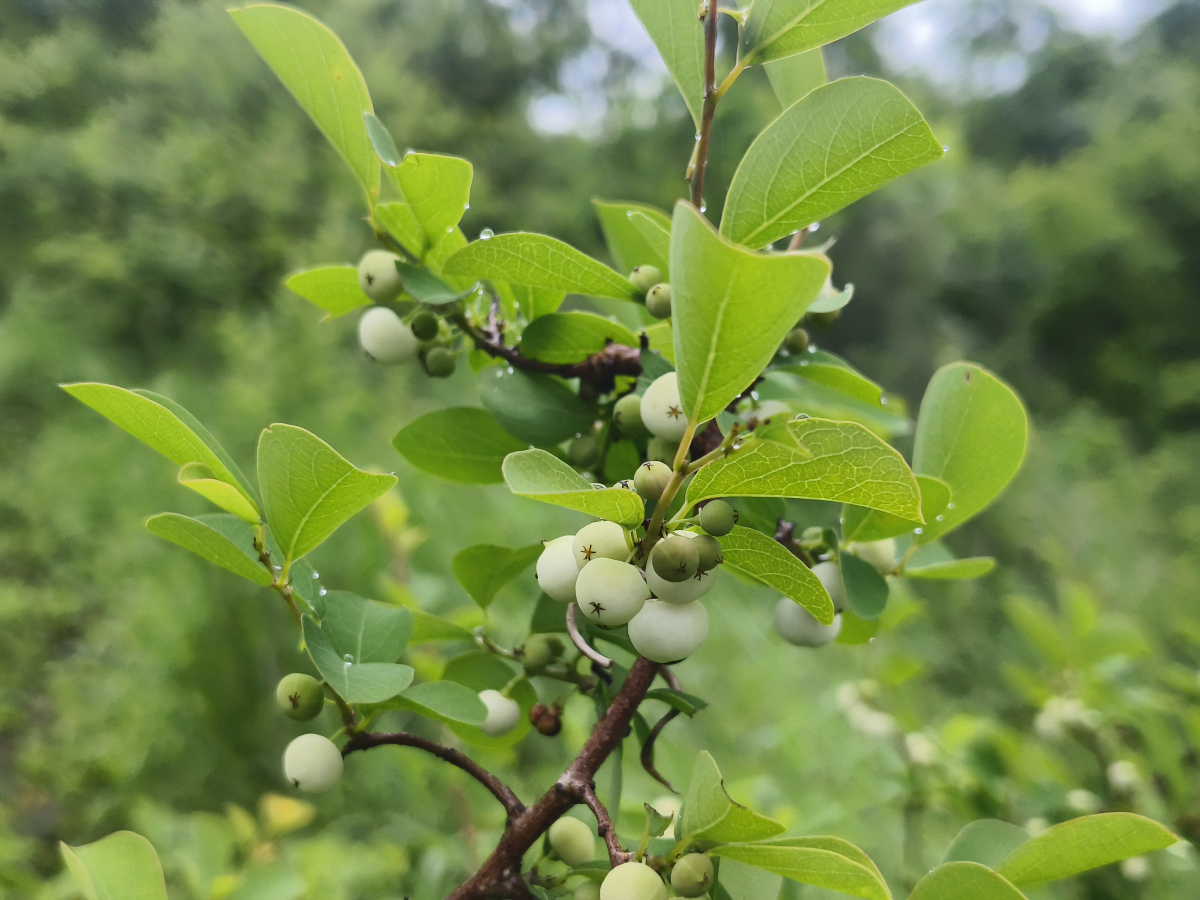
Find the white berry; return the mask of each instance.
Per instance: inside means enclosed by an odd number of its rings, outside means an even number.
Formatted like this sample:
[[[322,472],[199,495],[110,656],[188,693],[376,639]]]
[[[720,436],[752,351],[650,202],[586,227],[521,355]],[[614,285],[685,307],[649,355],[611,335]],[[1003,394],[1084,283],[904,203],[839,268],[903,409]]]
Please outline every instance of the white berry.
[[[344,765],[341,752],[333,742],[321,735],[309,733],[301,735],[293,740],[286,749],[283,761],[285,776],[296,787],[302,791],[312,793],[323,793],[331,789],[340,779]]]
[[[831,625],[826,626],[821,623],[805,609],[787,597],[782,597],[775,607],[774,614],[774,622],[776,630],[786,641],[796,646],[811,647],[821,647],[833,642],[840,633],[842,621],[841,613],[836,614]]]
[[[708,634],[709,622],[707,611],[700,603],[695,602],[684,605],[678,605],[650,599],[628,624],[629,638],[640,655],[655,662],[664,663],[679,661],[687,657],[702,645]]]
[[[848,602],[839,567],[835,562],[820,562],[812,567],[812,572],[817,575],[832,601],[835,610],[840,612],[846,608]]]
[[[520,719],[521,713],[519,705],[516,701],[506,697],[498,691],[489,689],[479,692],[479,698],[487,708],[487,716],[483,724],[479,726],[484,733],[490,736],[497,737],[506,734],[515,728]]]
[[[597,521],[584,526],[574,537],[572,547],[576,562],[581,569],[591,561],[598,558],[606,558],[625,561],[629,555],[631,549],[626,540],[625,530],[617,523],[606,521]]]
[[[540,587],[547,595],[560,602],[569,603],[576,601],[576,584],[579,573],[579,567],[573,551],[574,535],[565,535],[547,542],[536,564],[536,576]]]
[[[635,862],[626,862],[612,869],[605,878],[600,888],[600,900],[668,900],[668,893],[665,885],[659,875],[651,868],[643,863]]]
[[[632,565],[612,559],[602,558],[593,561],[579,572],[576,589],[578,606],[585,616],[602,625],[613,627],[627,623],[640,611],[649,595],[649,590],[640,570]]]
[[[595,837],[590,827],[581,820],[565,815],[552,824],[548,831],[550,844],[564,863],[573,868],[597,858],[595,851]]]
[[[646,567],[646,577],[648,585],[656,598],[671,604],[684,605],[689,604],[706,594],[712,588],[719,570],[700,572],[687,580],[679,583],[669,582],[657,575],[652,565]],[[686,532],[678,532],[686,535]]]
[[[376,302],[387,302],[395,299],[403,291],[403,283],[395,264],[400,258],[388,251],[374,250],[363,255],[358,268],[358,277],[360,288]]]
[[[409,360],[415,356],[419,348],[419,343],[409,327],[405,325],[397,314],[387,307],[377,306],[367,311],[360,320],[358,329],[360,344],[369,355],[381,364],[395,364]]]
[[[679,392],[677,376],[674,371],[658,377],[647,389],[642,397],[641,412],[643,423],[649,431],[657,437],[676,442],[681,440],[687,428],[688,423]]]
[[[871,542],[852,542],[847,544],[845,549],[871,565],[883,574],[891,572],[894,567],[896,552],[894,539],[890,538]]]

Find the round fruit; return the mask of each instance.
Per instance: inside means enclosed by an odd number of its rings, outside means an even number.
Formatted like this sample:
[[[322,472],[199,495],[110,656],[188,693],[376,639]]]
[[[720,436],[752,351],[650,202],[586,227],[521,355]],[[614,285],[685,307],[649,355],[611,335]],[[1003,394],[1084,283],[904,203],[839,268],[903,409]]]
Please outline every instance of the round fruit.
[[[574,537],[572,547],[576,562],[580,570],[591,561],[598,558],[607,558],[624,562],[630,554],[631,548],[627,542],[624,528],[615,523],[606,521],[597,521],[584,526]]]
[[[668,893],[665,885],[659,875],[651,868],[643,863],[632,861],[617,866],[606,875],[600,889],[600,900],[668,900]]]
[[[699,565],[699,553],[693,541],[681,536],[671,536],[656,544],[651,551],[649,561],[656,574],[666,581],[677,583],[687,581],[696,575]]]
[[[434,347],[425,354],[425,368],[432,377],[443,378],[448,377],[453,374],[456,368],[456,359],[454,354],[448,349],[441,347]]]
[[[601,890],[600,885],[592,881],[586,881],[575,889],[573,896],[573,900],[600,900],[601,896]]]
[[[683,582],[673,583],[659,577],[652,566],[648,566],[646,570],[647,583],[655,597],[668,603],[680,605],[689,604],[707,593],[711,589],[718,572],[697,572],[695,576]]]
[[[562,655],[564,648],[562,641],[555,636],[543,634],[533,634],[528,637],[523,646],[522,661],[527,669],[540,670],[544,668]]]
[[[302,673],[292,673],[281,679],[276,690],[276,700],[279,707],[286,716],[298,721],[306,721],[312,719],[322,711],[324,704],[324,694],[321,682],[309,675]]]
[[[668,663],[684,659],[702,645],[708,634],[709,621],[706,609],[698,602],[676,605],[656,600],[649,600],[628,624],[629,638],[640,655],[655,662]]]
[[[597,858],[595,851],[596,838],[590,827],[581,820],[568,816],[564,816],[553,823],[548,830],[548,837],[551,845],[564,863],[573,868]]]
[[[579,572],[577,584],[577,604],[586,617],[602,625],[613,627],[627,623],[640,611],[649,595],[649,590],[640,570],[628,563],[606,558],[599,558],[594,560]]]
[[[439,332],[439,319],[435,314],[426,310],[419,310],[410,321],[410,327],[415,337],[422,341],[429,341],[435,338]]]
[[[621,433],[630,436],[636,436],[644,432],[645,428],[641,416],[641,396],[634,394],[627,394],[619,399],[614,406],[613,413],[613,422]]]
[[[638,468],[633,479],[635,488],[638,494],[647,500],[657,501],[662,495],[672,476],[672,468],[661,461],[652,461],[641,464]]]
[[[852,542],[846,545],[845,549],[871,565],[883,574],[891,572],[894,567],[896,551],[894,539],[890,538],[871,542]]]
[[[656,379],[646,390],[642,398],[641,411],[643,423],[653,435],[679,443],[687,429],[688,423],[679,392],[677,376],[675,372],[669,372]]]
[[[679,441],[656,437],[651,437],[647,445],[647,456],[649,460],[662,462],[669,466],[673,465],[678,449]]]
[[[573,465],[580,468],[591,467],[599,458],[599,448],[596,438],[591,435],[585,435],[573,439],[568,446],[568,458]]]
[[[829,595],[836,611],[841,612],[847,605],[848,600],[842,580],[839,566],[835,563],[826,561],[818,563],[812,567],[812,572],[816,574]]]
[[[339,780],[343,771],[343,759],[340,751],[333,742],[321,735],[311,733],[302,735],[292,741],[286,749],[283,761],[285,776],[296,787],[302,791],[312,793],[323,793],[332,788]]]
[[[703,896],[708,890],[714,878],[714,868],[711,861],[705,854],[691,853],[680,858],[673,868],[671,874],[671,885],[680,897],[693,898]]]
[[[828,626],[822,624],[804,608],[787,597],[782,597],[774,609],[774,622],[776,630],[788,643],[805,647],[822,647],[834,641],[840,632],[842,619],[840,614],[835,615],[832,624]]]
[[[699,571],[710,571],[723,562],[723,553],[721,545],[715,538],[707,534],[699,534],[691,541],[696,547],[699,559],[698,567]]]
[[[371,299],[381,303],[393,300],[403,291],[403,284],[396,266],[399,257],[387,251],[373,250],[363,255],[358,268],[358,279],[360,287]]]
[[[723,500],[718,499],[711,501],[700,510],[700,525],[710,535],[717,537],[725,536],[731,532],[737,520],[737,513],[730,504]]]
[[[638,291],[644,294],[661,281],[661,273],[659,269],[652,265],[643,265],[634,268],[628,279],[634,284]]]
[[[576,601],[576,585],[579,569],[573,550],[574,535],[565,535],[545,543],[545,547],[536,564],[536,577],[541,589],[552,598],[563,603],[570,603]]]
[[[487,735],[497,737],[506,734],[515,728],[520,719],[521,713],[519,705],[516,701],[506,697],[498,691],[489,689],[480,692],[479,697],[487,708],[487,715],[485,720],[479,727]]]
[[[671,303],[672,293],[670,285],[666,283],[655,284],[647,293],[645,299],[647,311],[654,317],[660,319],[668,319],[672,313]]]
[[[783,345],[785,350],[790,354],[799,354],[803,353],[808,349],[809,343],[809,336],[806,330],[800,327],[792,329],[786,336]]]
[[[395,312],[386,307],[376,306],[367,311],[360,320],[358,331],[360,344],[367,353],[378,362],[384,364],[395,364],[409,360],[417,354],[418,344],[416,338]]]

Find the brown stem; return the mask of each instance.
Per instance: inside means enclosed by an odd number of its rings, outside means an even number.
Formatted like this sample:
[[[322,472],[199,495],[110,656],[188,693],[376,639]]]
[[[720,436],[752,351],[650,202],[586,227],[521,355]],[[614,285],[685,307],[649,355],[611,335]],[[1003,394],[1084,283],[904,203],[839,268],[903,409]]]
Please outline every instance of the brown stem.
[[[713,117],[718,96],[715,81],[715,62],[719,15],[717,11],[717,0],[708,0],[708,11],[705,18],[705,53],[704,97],[698,143],[690,176],[691,187],[690,198],[692,204],[703,212],[703,189]]]
[[[575,603],[571,603],[567,611],[566,619],[567,631],[577,649],[585,656],[596,664],[606,669],[611,668],[613,664],[613,660],[602,655],[588,644],[579,631],[577,622],[578,608]]]
[[[653,726],[642,747],[640,757],[641,764],[647,773],[673,793],[678,793],[667,779],[659,773],[654,764],[653,757],[654,746],[658,737],[667,724],[679,715],[679,709],[672,708]]]
[[[598,825],[598,834],[605,842],[611,864],[615,867],[633,859],[633,854],[624,850],[620,845],[616,831],[607,810],[597,796],[593,787],[589,785],[583,791],[583,801],[596,817]]]

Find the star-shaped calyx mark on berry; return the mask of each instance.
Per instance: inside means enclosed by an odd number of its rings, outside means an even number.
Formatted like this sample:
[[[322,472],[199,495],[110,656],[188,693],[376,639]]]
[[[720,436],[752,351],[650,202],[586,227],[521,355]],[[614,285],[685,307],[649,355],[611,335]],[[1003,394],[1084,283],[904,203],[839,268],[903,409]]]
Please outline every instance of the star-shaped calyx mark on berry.
[[[676,419],[683,417],[683,413],[680,407],[674,406],[670,406],[667,413],[669,418]]]

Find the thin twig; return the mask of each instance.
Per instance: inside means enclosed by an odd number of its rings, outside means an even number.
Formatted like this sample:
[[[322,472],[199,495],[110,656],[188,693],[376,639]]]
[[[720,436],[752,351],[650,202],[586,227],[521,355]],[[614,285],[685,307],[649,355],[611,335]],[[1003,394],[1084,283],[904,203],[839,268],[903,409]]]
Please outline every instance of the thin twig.
[[[583,802],[595,815],[598,825],[598,834],[605,842],[611,864],[615,867],[629,861],[633,858],[633,854],[624,850],[620,845],[616,830],[606,809],[596,794],[593,786],[589,785],[583,788]]]
[[[810,232],[812,226],[806,226],[793,234],[787,248],[788,251],[794,251],[799,250],[803,242]]]
[[[692,205],[703,211],[703,190],[713,117],[718,96],[715,81],[715,62],[719,15],[717,11],[717,0],[707,0],[708,11],[705,18],[704,77],[704,96],[698,142],[690,177],[691,185],[690,197]]]
[[[680,711],[673,707],[653,726],[642,747],[640,757],[640,762],[648,774],[674,793],[678,793],[667,779],[659,773],[654,764],[653,757],[654,746],[658,737],[669,722],[678,716]]]
[[[579,631],[577,621],[578,607],[575,603],[571,603],[568,608],[566,620],[568,633],[577,649],[585,656],[596,664],[606,669],[611,668],[613,664],[613,660],[602,655],[588,644]]]

